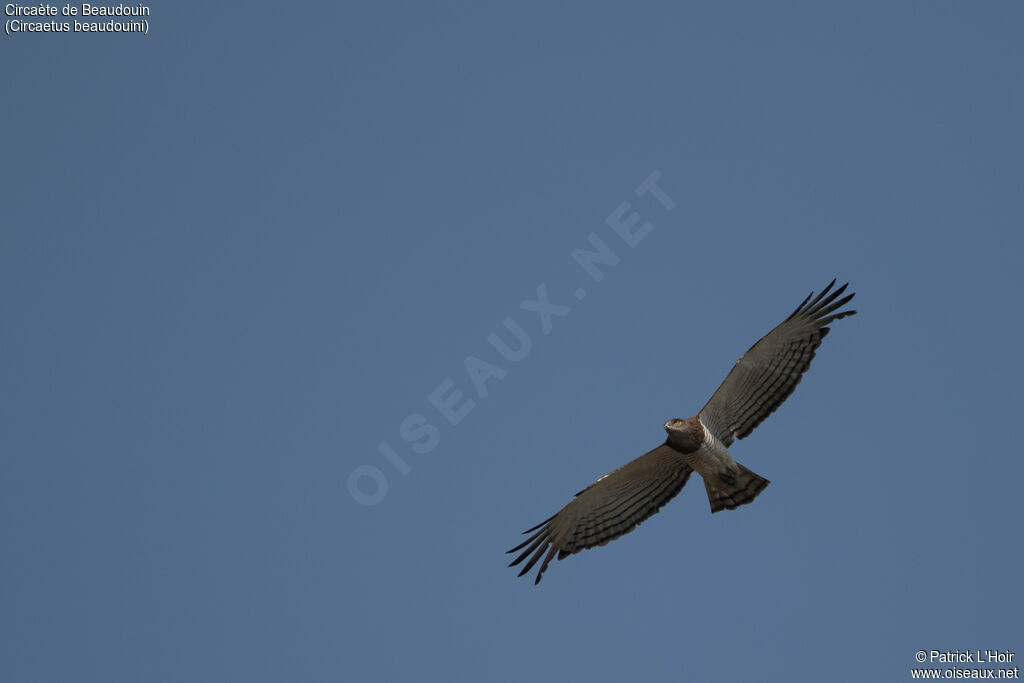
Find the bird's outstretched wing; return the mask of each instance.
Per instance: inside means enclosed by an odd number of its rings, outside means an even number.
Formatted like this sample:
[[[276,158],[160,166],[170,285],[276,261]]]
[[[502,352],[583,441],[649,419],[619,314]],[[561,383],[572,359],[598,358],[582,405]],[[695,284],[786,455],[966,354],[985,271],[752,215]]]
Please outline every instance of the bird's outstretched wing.
[[[523,576],[544,556],[535,581],[539,583],[544,572],[557,551],[559,560],[585,549],[603,545],[627,533],[656,512],[683,488],[692,471],[677,451],[664,444],[604,476],[582,491],[557,514],[525,532],[532,535],[507,553],[526,549],[508,566],[515,566],[532,554],[518,576]]]
[[[857,312],[853,310],[838,310],[853,298],[854,294],[839,298],[847,288],[847,283],[830,294],[834,280],[815,298],[813,291],[790,316],[750,348],[737,363],[698,415],[708,430],[727,446],[736,438],[745,438],[766,418],[776,410],[793,391],[810,365],[821,342],[831,329],[826,325]]]

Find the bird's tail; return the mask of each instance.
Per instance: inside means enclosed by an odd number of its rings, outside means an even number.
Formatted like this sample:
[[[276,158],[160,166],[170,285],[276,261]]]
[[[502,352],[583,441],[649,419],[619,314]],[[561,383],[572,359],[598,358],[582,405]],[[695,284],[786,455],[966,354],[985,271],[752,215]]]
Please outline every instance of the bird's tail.
[[[712,513],[725,509],[734,509],[744,504],[752,502],[768,485],[769,481],[737,463],[738,471],[734,474],[730,472],[723,472],[715,482],[704,479]]]

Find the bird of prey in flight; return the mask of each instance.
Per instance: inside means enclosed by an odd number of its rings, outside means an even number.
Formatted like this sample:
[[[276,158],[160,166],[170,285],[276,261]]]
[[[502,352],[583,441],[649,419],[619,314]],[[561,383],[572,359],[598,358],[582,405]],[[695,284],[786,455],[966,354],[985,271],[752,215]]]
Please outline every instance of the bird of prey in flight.
[[[839,310],[855,296],[851,293],[842,298],[846,284],[831,292],[835,279],[819,295],[810,294],[792,314],[750,348],[736,364],[705,406],[693,418],[668,420],[664,426],[668,436],[662,445],[604,476],[579,493],[557,514],[523,533],[532,535],[508,553],[523,551],[509,566],[514,566],[529,558],[519,575],[523,576],[543,557],[534,584],[538,584],[556,552],[559,560],[585,549],[603,545],[627,533],[656,512],[682,489],[694,470],[703,478],[712,513],[750,503],[770,482],[735,461],[727,449],[735,438],[743,439],[779,407],[794,390],[811,363],[832,322],[857,313],[853,310]]]

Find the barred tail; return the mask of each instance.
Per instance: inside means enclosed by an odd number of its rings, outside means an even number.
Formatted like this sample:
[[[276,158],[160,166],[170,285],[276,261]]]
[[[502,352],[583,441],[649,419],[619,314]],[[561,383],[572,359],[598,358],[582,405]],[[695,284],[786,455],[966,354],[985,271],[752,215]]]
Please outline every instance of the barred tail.
[[[735,509],[740,506],[751,502],[769,485],[769,481],[737,463],[738,471],[735,475],[724,473],[714,482],[705,479],[705,485],[711,507],[712,514],[725,509]]]

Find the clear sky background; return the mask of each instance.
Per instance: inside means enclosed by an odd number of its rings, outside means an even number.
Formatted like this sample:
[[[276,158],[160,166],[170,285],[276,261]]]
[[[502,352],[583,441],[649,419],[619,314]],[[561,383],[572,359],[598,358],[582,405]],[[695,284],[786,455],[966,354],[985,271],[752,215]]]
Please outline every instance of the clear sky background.
[[[1023,653],[1021,393],[1024,65],[1020,3],[695,4],[251,3],[231,7],[154,3],[148,35],[2,35],[3,66],[0,247],[0,578],[0,660],[5,681],[678,681],[909,680],[916,650],[992,648]],[[837,323],[800,387],[781,409],[731,452],[773,484],[751,505],[712,516],[697,477],[660,513],[620,541],[552,564],[539,587],[505,566],[521,531],[554,513],[589,482],[662,442],[664,420],[694,414],[753,342],[834,277],[851,282],[859,315]],[[529,353],[511,363],[486,341],[509,318],[530,336]],[[572,258],[594,235],[619,256],[598,283]],[[625,204],[652,227],[632,248],[606,222]],[[544,334],[541,316],[520,306],[543,285],[551,302],[570,307]],[[469,356],[501,368],[480,397],[464,365]],[[440,387],[469,413],[455,426],[427,398]],[[430,423],[433,437],[410,444],[399,430],[406,419]],[[635,189],[654,172],[673,207]]]

